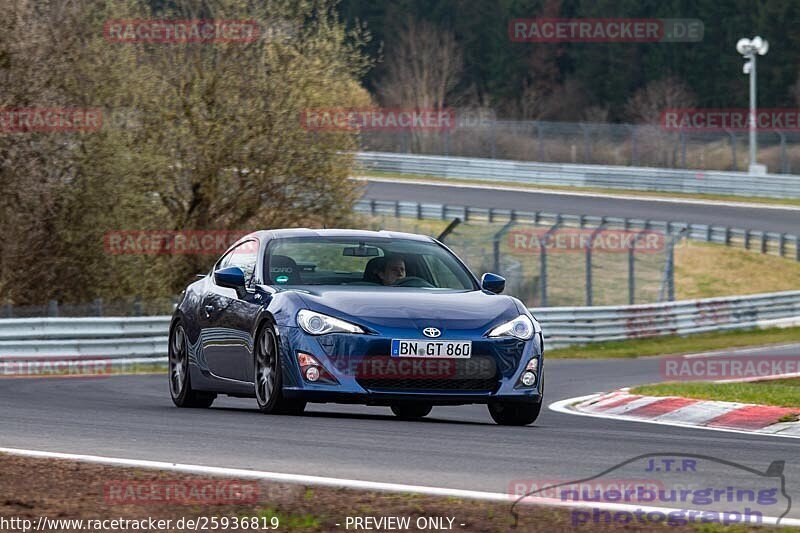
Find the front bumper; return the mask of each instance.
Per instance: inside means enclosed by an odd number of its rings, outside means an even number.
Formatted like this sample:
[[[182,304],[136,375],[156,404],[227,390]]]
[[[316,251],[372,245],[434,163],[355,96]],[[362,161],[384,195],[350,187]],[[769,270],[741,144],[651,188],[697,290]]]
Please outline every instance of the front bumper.
[[[527,342],[512,338],[490,339],[472,332],[452,331],[438,340],[471,340],[473,348],[472,358],[463,360],[403,358],[389,357],[392,338],[413,339],[420,335],[415,331],[395,331],[380,335],[331,334],[320,336],[307,335],[301,328],[284,326],[278,328],[283,364],[283,389],[285,397],[317,402],[354,403],[372,405],[383,405],[400,401],[422,401],[436,405],[451,405],[505,401],[540,403],[542,396],[542,372],[541,341],[538,335]],[[317,359],[332,378],[329,382],[311,382],[305,379],[297,358],[297,352],[307,353]],[[528,361],[534,357],[538,358],[537,381],[530,387],[522,386],[520,378]]]

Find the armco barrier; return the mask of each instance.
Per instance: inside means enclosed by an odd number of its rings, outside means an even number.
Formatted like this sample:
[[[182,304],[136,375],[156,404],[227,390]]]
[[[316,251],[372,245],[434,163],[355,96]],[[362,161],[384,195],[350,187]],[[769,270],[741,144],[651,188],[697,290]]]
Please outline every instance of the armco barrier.
[[[553,307],[531,310],[541,323],[548,346],[553,347],[616,340],[622,340],[667,335],[683,335],[695,333],[764,327],[800,325],[800,290],[773,293],[624,306],[564,307]]]
[[[741,172],[663,169],[659,168],[525,162],[519,161],[461,157],[429,156],[383,152],[358,152],[357,161],[364,169],[383,172],[436,176],[442,178],[452,178],[503,181],[535,184],[685,193],[691,193],[770,197],[775,198],[800,198],[800,175],[770,174],[754,176]]]
[[[656,336],[763,327],[775,325],[800,325],[800,290],[773,293],[627,306],[559,307],[531,309],[543,327],[547,347]],[[163,357],[167,354],[168,316],[151,317],[59,318],[13,319],[0,320],[0,360],[61,356],[93,356],[105,358],[144,357]]]
[[[694,240],[734,246],[800,260],[800,237],[787,233],[769,232],[722,226],[621,217],[579,215],[533,211],[522,211],[507,209],[434,204],[426,204],[410,201],[382,200],[362,200],[355,203],[353,210],[372,215],[447,220],[458,218],[465,222],[505,222],[514,221],[521,224],[576,227],[596,227],[603,223],[607,229],[646,230],[659,231],[669,235],[679,235]]]

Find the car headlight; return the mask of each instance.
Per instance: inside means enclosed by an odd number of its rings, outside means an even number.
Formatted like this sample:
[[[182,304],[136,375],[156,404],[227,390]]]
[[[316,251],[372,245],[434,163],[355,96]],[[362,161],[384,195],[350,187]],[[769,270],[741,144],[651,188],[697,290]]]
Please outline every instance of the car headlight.
[[[536,322],[532,320],[526,315],[521,315],[510,321],[493,328],[488,335],[490,337],[514,337],[523,340],[529,340],[536,332],[541,331]]]
[[[300,310],[297,315],[297,322],[304,331],[312,335],[321,335],[329,333],[349,333],[362,334],[366,332],[360,327],[354,324],[320,313],[308,310]]]

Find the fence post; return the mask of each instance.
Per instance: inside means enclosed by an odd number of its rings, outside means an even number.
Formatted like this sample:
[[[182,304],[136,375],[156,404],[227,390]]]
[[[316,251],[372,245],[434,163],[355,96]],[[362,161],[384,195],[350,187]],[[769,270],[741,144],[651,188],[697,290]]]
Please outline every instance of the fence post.
[[[134,300],[133,307],[134,316],[141,316],[142,314],[142,307],[141,298],[140,296],[136,296]]]
[[[686,152],[687,150],[685,133],[681,129],[680,133],[681,153],[681,167],[686,169]]]
[[[59,313],[58,306],[58,301],[56,300],[51,300],[48,302],[47,311],[47,316],[50,317],[58,317]]]
[[[789,173],[789,167],[787,155],[786,150],[786,139],[784,133],[776,129],[776,133],[780,136],[781,156],[781,173]]]
[[[98,316],[103,316],[103,302],[102,298],[96,298],[93,303],[94,311],[97,317]]]
[[[588,127],[585,123],[581,123],[580,126],[583,132],[584,144],[584,163],[591,163],[591,158],[590,137]]]
[[[737,172],[738,168],[737,157],[736,145],[736,141],[735,134],[729,130],[725,130],[728,132],[730,138],[730,142],[732,157],[732,170]]]
[[[547,244],[552,233],[558,229],[562,222],[560,212],[556,219],[556,223],[552,225],[539,241],[540,253],[540,262],[541,304],[544,308],[548,305],[547,282],[548,284],[547,271]]]
[[[760,236],[760,253],[765,254],[767,253],[767,248],[766,233],[765,231],[761,231]]]
[[[496,120],[491,121],[491,158],[494,159],[496,158]]]
[[[638,155],[636,133],[636,126],[629,126],[631,134],[631,166],[637,166],[638,162]]]
[[[668,263],[668,276],[667,280],[668,294],[668,301],[675,301],[674,269],[674,244],[676,240],[672,239],[669,244],[668,257],[667,259]]]
[[[540,245],[540,304],[543,308],[547,306],[547,269],[546,246]],[[547,238],[547,234],[545,234],[545,239]]]
[[[3,307],[3,317],[5,318],[9,318],[13,317],[13,307],[11,303],[10,302],[6,302]]]
[[[494,272],[500,275],[500,243],[503,236],[508,230],[510,228],[515,224],[515,220],[512,218],[493,236],[493,256]]]
[[[779,253],[780,257],[784,257],[785,255],[785,248],[786,234],[784,233],[780,233],[779,240]]]
[[[543,134],[543,127],[541,123],[537,121],[535,123],[537,131],[538,149],[538,156],[540,161],[544,161],[544,157]]]
[[[746,250],[750,250],[750,248],[751,230],[747,229],[746,228],[744,235],[744,247]]]
[[[635,271],[634,248],[634,244],[632,244],[628,251],[628,297],[629,305],[634,305],[635,301]]]

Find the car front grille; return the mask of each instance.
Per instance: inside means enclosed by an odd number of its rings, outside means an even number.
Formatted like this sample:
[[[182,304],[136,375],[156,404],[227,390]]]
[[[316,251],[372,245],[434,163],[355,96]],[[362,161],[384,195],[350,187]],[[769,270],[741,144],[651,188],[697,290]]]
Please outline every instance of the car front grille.
[[[437,390],[493,392],[496,388],[498,383],[497,378],[461,379],[415,379],[373,378],[358,378],[357,380],[360,385],[366,389],[373,390],[412,391],[410,390]]]

